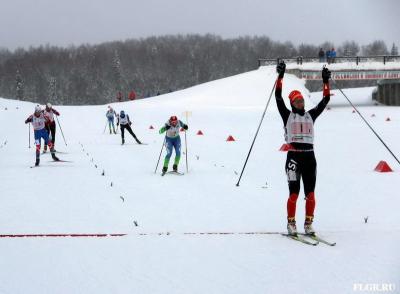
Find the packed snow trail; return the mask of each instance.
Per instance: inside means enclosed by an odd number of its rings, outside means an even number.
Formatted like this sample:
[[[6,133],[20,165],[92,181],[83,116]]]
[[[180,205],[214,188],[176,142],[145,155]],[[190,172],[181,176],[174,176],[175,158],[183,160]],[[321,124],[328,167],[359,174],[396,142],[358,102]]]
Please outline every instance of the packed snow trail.
[[[68,146],[64,145],[59,128],[57,132],[56,150],[67,152],[58,156],[71,162],[53,163],[49,154],[41,155],[41,168],[29,169],[34,162],[34,148],[28,149],[28,126],[22,122],[33,112],[35,104],[0,98],[0,175],[1,183],[0,214],[1,234],[128,234],[117,238],[0,238],[1,260],[0,289],[0,293],[246,293],[353,293],[353,283],[393,283],[400,287],[398,271],[400,260],[397,244],[400,240],[400,225],[398,221],[398,166],[350,107],[333,105],[341,98],[338,93],[331,98],[332,108],[321,114],[316,125],[315,151],[318,162],[315,227],[320,236],[337,242],[337,246],[307,246],[275,234],[239,234],[255,232],[286,232],[286,202],[288,194],[284,166],[286,154],[277,150],[284,144],[282,121],[272,100],[240,185],[235,186],[240,171],[276,75],[273,69],[262,69],[212,82],[154,98],[111,105],[118,111],[125,110],[133,122],[132,128],[138,138],[149,145],[137,145],[129,135],[122,147],[120,135],[103,134],[107,106],[56,106],[61,114],[59,118]],[[185,176],[160,176],[161,168],[153,174],[164,137],[158,134],[159,129],[172,114],[182,118],[183,111],[190,111],[188,138],[189,174],[185,169],[184,159],[178,168]],[[368,105],[359,109],[394,151],[399,152],[400,108]],[[284,98],[294,88],[306,95],[306,109],[310,108],[322,98],[308,93],[301,80],[287,74],[283,86]],[[386,160],[393,169],[393,173],[377,173],[372,170],[380,160]],[[300,229],[304,219],[304,204],[299,196],[296,220]],[[230,134],[236,139],[233,143],[225,141]],[[195,135],[200,129],[204,136]]]

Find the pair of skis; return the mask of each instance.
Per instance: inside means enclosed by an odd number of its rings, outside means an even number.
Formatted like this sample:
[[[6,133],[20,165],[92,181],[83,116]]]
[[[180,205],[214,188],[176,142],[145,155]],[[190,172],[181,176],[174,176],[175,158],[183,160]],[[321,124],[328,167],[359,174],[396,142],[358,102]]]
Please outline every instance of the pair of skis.
[[[58,151],[54,151],[55,154],[69,154],[66,152]],[[42,156],[44,154],[51,154],[51,152],[49,151],[43,151],[41,152]]]
[[[316,246],[320,243],[327,244],[325,245],[331,246],[335,246],[336,244],[336,242],[331,242],[324,239],[320,237],[315,234],[311,234],[297,233],[297,235],[282,234],[282,236],[284,236],[291,239],[302,243],[307,245]]]
[[[53,163],[61,162],[70,163],[73,161],[64,160],[57,158],[57,160],[49,161],[50,162],[55,162]],[[41,164],[37,165],[30,166],[30,168],[36,168],[42,166],[40,165]],[[50,166],[49,164],[48,166]]]
[[[162,171],[161,176],[165,176],[167,174],[177,175],[180,176],[184,175],[184,173],[181,173],[177,171],[170,171],[166,172],[163,172]]]

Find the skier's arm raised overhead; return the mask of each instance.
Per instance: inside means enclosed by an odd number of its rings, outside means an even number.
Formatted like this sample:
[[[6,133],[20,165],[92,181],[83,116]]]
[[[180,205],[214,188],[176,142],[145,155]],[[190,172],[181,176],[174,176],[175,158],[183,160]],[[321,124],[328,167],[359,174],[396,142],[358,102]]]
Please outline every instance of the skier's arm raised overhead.
[[[281,116],[285,126],[287,121],[290,114],[290,111],[286,106],[283,99],[282,94],[282,81],[284,76],[286,65],[282,60],[277,66],[277,71],[279,75],[277,81],[276,80],[275,96],[278,109]]]
[[[330,100],[330,93],[329,80],[331,77],[331,72],[325,67],[324,66],[322,70],[323,90],[323,99],[319,102],[317,106],[309,111],[310,114],[313,120],[314,121],[315,121],[317,117],[321,114],[327,105]]]

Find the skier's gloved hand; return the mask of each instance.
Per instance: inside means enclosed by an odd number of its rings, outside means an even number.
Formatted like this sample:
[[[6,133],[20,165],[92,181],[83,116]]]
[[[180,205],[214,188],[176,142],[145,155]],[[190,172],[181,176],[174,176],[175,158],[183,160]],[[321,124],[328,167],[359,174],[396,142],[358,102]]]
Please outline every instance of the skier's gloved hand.
[[[284,76],[285,71],[286,67],[286,63],[285,65],[284,61],[280,61],[277,66],[276,68],[277,72],[279,75],[279,79],[282,79]]]
[[[172,127],[170,125],[166,125],[165,128],[167,130],[168,130]]]
[[[188,125],[184,124],[186,125],[183,125],[183,129],[186,130],[188,130]]]
[[[117,127],[119,127],[119,123],[117,123]]]
[[[323,83],[328,83],[330,78],[331,78],[331,71],[327,70],[329,69],[324,66],[322,70],[322,77]]]

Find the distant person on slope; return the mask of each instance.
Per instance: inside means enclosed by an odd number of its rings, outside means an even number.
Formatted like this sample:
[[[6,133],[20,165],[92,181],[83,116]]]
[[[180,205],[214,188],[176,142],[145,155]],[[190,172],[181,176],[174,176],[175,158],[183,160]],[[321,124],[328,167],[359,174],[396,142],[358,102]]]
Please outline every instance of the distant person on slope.
[[[181,141],[179,133],[180,129],[188,130],[188,126],[181,121],[175,116],[171,116],[170,118],[160,130],[159,133],[161,134],[166,132],[166,138],[165,145],[167,150],[167,154],[165,157],[162,172],[163,176],[167,172],[169,163],[172,153],[173,149],[175,149],[175,158],[173,166],[173,172],[177,172],[180,159],[181,155]]]
[[[318,53],[319,61],[320,63],[321,61],[321,63],[325,61],[325,53],[323,49],[321,47]]]
[[[136,94],[134,90],[131,90],[128,95],[128,99],[132,101],[136,99]]]
[[[283,120],[285,132],[285,141],[290,145],[285,166],[289,189],[289,197],[287,203],[287,227],[289,235],[297,235],[297,231],[295,218],[296,210],[296,203],[300,189],[300,181],[302,178],[306,202],[305,211],[305,218],[304,229],[306,234],[316,234],[312,226],[314,216],[315,202],[315,197],[314,193],[317,171],[316,169],[317,165],[313,149],[314,137],[314,124],[316,119],[323,111],[327,105],[330,99],[330,95],[329,80],[332,74],[325,66],[322,71],[323,87],[323,98],[316,107],[308,111],[304,110],[304,100],[302,94],[297,90],[293,90],[289,95],[291,110],[286,107],[282,95],[282,82],[284,75],[286,66],[284,62],[280,62],[277,67],[278,76],[275,93],[276,101],[279,112]]]
[[[46,124],[50,123],[50,119],[43,111],[38,104],[35,108],[34,114],[31,115],[26,119],[25,124],[32,123],[34,131],[35,142],[36,148],[36,157],[35,166],[38,166],[40,162],[40,152],[41,138],[43,138],[46,146],[48,144],[53,160],[59,161],[55,154],[52,142],[49,138],[48,132],[46,131],[45,126]]]
[[[113,110],[111,106],[108,106],[108,112],[107,110],[106,115],[108,122],[110,133],[111,135],[112,133],[111,127],[113,130],[114,134],[116,134],[116,132],[114,122],[114,117],[117,117],[115,110]]]
[[[335,60],[337,56],[337,54],[334,48],[331,49],[330,57],[331,63],[335,63]]]
[[[331,62],[331,50],[328,49],[325,53],[326,55],[326,60],[329,65]]]
[[[125,129],[131,134],[138,144],[142,144],[133,132],[131,128],[132,121],[131,123],[129,116],[130,115],[125,114],[124,110],[121,110],[119,117],[117,117],[117,128],[120,124],[121,131],[122,145],[125,143],[124,136],[124,131]]]
[[[47,131],[49,135],[49,139],[52,141],[53,145],[53,147],[55,146],[55,142],[56,124],[54,119],[54,115],[60,116],[59,115],[61,114],[53,108],[52,107],[51,103],[47,103],[44,112],[45,116],[47,116],[50,120],[50,122],[49,123],[45,125],[46,131]],[[43,152],[45,153],[47,150],[47,146],[45,143]],[[55,148],[54,151],[56,151]]]

